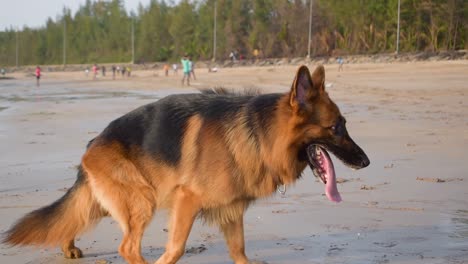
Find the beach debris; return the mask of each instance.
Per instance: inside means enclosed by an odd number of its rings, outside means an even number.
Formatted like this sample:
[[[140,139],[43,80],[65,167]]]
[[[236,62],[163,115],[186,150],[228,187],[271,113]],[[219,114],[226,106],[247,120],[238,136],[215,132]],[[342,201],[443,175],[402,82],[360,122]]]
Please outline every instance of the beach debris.
[[[293,250],[298,251],[303,251],[304,249],[304,247],[299,245],[294,245],[292,248]]]
[[[433,182],[440,183],[445,182],[445,180],[440,178],[429,178],[417,177],[416,180],[420,181]]]
[[[55,133],[49,132],[39,132],[41,133],[36,133],[36,135],[41,136],[55,135]]]
[[[353,182],[358,182],[362,181],[361,178],[357,177],[359,178],[338,178],[337,177],[336,182],[340,184],[342,183]]]
[[[113,263],[109,261],[104,259],[98,259],[100,260],[96,260],[95,263],[96,264],[106,264]]]
[[[365,185],[361,185],[360,189],[363,190],[373,190],[376,188],[371,186]]]
[[[379,203],[375,201],[370,201],[365,204],[370,207],[374,207],[378,205]]]
[[[186,249],[185,253],[190,254],[199,254],[203,252],[207,249],[204,244],[201,244],[201,245],[197,247],[193,247]]]
[[[421,177],[417,177],[416,180],[421,181],[437,183],[451,182],[454,181],[463,181],[463,178],[451,178],[445,179],[437,178]]]
[[[390,182],[382,182],[384,183],[377,184],[377,186],[381,186],[390,184]]]
[[[410,207],[393,207],[389,206],[391,207],[381,207],[380,209],[392,210],[403,211],[413,211],[417,212],[420,211],[424,211],[424,208]]]
[[[350,180],[342,178],[337,178],[336,181],[338,183],[344,183],[350,181]]]
[[[293,213],[297,211],[295,210],[291,210],[281,209],[279,210],[273,210],[272,213],[278,214],[282,214]]]

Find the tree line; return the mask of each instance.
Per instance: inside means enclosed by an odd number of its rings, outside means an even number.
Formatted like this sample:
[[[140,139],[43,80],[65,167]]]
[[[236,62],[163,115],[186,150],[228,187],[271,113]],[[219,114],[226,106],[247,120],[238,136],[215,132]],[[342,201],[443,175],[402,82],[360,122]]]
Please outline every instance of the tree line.
[[[182,0],[177,2],[160,0],[152,0],[148,6],[140,5],[136,12],[126,12],[122,0],[100,1],[87,0],[73,15],[68,7],[55,19],[49,18],[41,28],[6,29],[0,32],[0,65],[22,65],[106,63],[113,62],[131,62],[176,61],[184,54],[189,54],[197,60],[226,59],[232,50],[246,58],[251,58],[254,50],[258,50],[261,57],[303,57],[308,55],[310,0]],[[398,0],[312,0],[312,12],[310,56],[335,56],[349,54],[370,54],[396,51],[398,11]],[[410,52],[467,49],[468,0],[401,0],[400,13],[400,52]],[[216,51],[214,51],[214,33],[216,29]]]

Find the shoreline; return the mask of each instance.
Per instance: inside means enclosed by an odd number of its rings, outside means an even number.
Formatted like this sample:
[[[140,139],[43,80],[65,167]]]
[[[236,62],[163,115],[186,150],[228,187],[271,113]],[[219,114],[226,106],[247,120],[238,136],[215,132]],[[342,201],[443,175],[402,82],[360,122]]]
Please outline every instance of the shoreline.
[[[309,59],[301,57],[291,58],[263,58],[256,61],[248,59],[232,62],[230,60],[202,61],[195,61],[195,67],[200,69],[209,67],[228,68],[237,67],[276,66],[287,65],[294,66],[299,66],[303,64],[310,65],[322,64],[327,65],[338,64],[337,58],[342,56],[345,64],[380,63],[397,63],[412,62],[435,61],[451,61],[468,60],[468,50],[458,50],[454,51],[425,52],[405,53],[396,54],[392,53],[366,54],[360,54],[337,56],[320,56]],[[130,65],[133,70],[152,70],[162,68],[165,63],[171,64],[174,62],[150,62],[143,64],[133,64],[130,62],[118,62],[116,63],[98,63],[98,65],[105,65],[109,74],[112,65]],[[91,68],[92,62],[87,64],[78,64],[56,65],[41,65],[44,71],[51,72],[63,72],[84,71],[86,67]],[[8,66],[4,67],[8,73],[17,72],[29,72],[35,69],[36,65],[25,65],[20,67],[12,66]]]

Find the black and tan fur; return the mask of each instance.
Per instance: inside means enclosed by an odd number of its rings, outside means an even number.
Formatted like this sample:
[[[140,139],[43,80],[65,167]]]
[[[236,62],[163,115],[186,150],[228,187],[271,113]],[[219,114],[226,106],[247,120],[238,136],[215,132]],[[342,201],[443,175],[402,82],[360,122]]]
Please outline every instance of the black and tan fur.
[[[225,236],[231,256],[236,264],[248,263],[244,250],[243,216],[250,203],[256,199],[273,195],[278,186],[295,182],[307,166],[305,147],[313,143],[322,144],[347,164],[356,168],[366,167],[370,163],[364,153],[352,140],[347,133],[343,117],[324,89],[325,69],[320,65],[311,76],[306,66],[301,66],[298,71],[290,92],[284,94],[242,95],[230,94],[223,90],[216,90],[197,94],[171,95],[154,103],[143,106],[111,122],[105,130],[91,142],[83,156],[76,183],[63,197],[51,205],[33,211],[18,221],[7,233],[3,242],[13,245],[60,245],[66,257],[79,258],[83,254],[74,244],[74,239],[106,215],[112,216],[119,224],[123,232],[123,239],[118,251],[128,263],[145,263],[141,253],[141,237],[156,210],[167,208],[170,212],[169,236],[165,252],[155,264],[175,263],[183,255],[185,244],[195,218],[200,216],[210,223],[218,225]]]

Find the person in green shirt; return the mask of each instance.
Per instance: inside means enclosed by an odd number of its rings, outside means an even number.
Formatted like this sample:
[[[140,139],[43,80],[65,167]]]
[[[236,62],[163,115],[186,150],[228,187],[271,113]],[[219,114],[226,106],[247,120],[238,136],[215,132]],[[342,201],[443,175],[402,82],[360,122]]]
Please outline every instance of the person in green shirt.
[[[187,85],[190,86],[190,81],[191,65],[190,60],[189,60],[187,55],[184,55],[181,61],[182,66],[183,70],[183,75],[182,84],[183,86],[186,78],[187,81]]]

